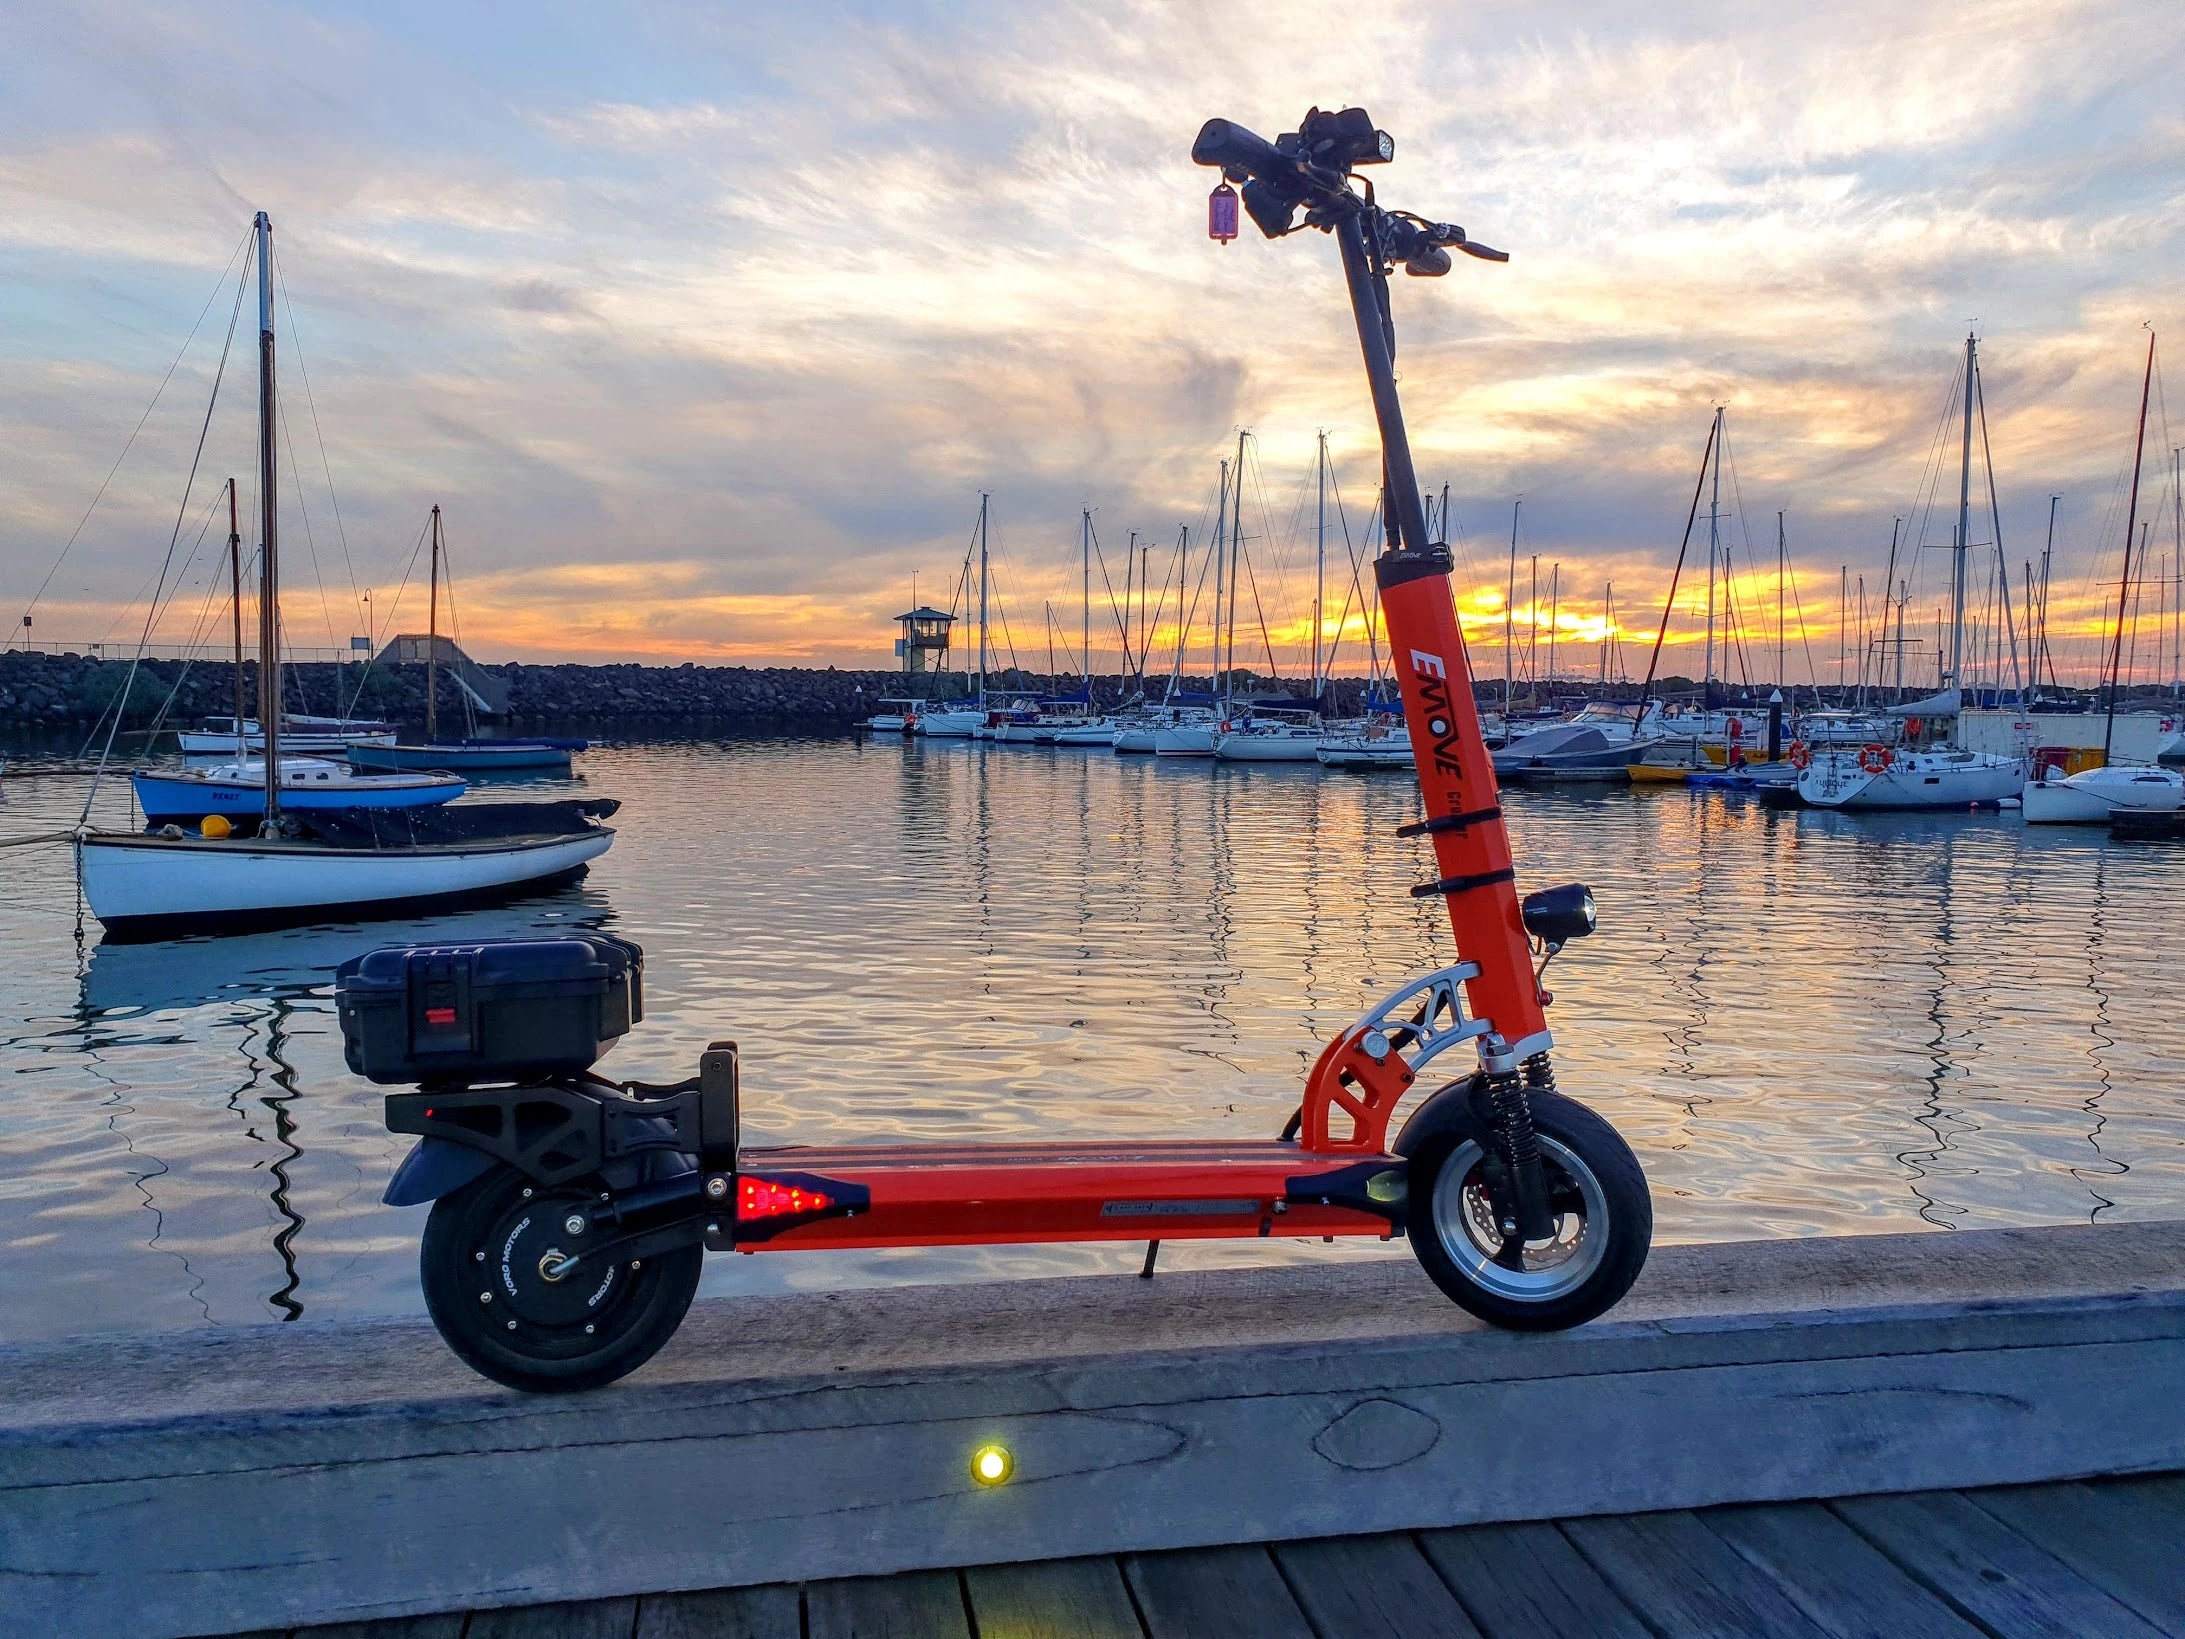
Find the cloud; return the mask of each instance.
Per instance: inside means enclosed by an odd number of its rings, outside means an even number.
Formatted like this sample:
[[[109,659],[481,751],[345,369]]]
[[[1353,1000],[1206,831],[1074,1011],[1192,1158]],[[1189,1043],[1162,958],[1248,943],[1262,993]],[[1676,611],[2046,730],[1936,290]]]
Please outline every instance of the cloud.
[[[1768,572],[1739,602],[1772,612],[1773,514],[1780,507],[1817,645],[1846,580],[1881,584],[1893,518],[1915,517],[1913,624],[1939,585],[1950,521],[1921,502],[1966,324],[1978,321],[2011,572],[2042,546],[2049,494],[2065,493],[2055,615],[2090,628],[2123,525],[2110,506],[2146,318],[2167,325],[2185,304],[2185,128],[2168,81],[2168,11],[2155,3],[1849,5],[1760,17],[1744,6],[1393,6],[1334,32],[1307,6],[807,6],[792,14],[670,10],[539,19],[521,39],[309,11],[216,12],[185,31],[154,10],[107,4],[25,29],[16,75],[32,92],[0,115],[0,274],[20,296],[1,323],[0,605],[29,596],[139,413],[254,208],[272,210],[295,308],[289,408],[337,628],[349,585],[390,587],[433,500],[449,509],[476,648],[517,657],[725,654],[884,664],[901,596],[953,580],[980,489],[990,489],[1014,627],[1076,605],[1078,509],[1092,505],[1116,579],[1133,528],[1168,552],[1179,525],[1209,520],[1218,462],[1241,422],[1259,433],[1247,525],[1268,628],[1289,665],[1309,634],[1310,540],[1296,497],[1328,428],[1355,537],[1376,466],[1355,346],[1324,239],[1207,245],[1188,139],[1208,112],[1276,129],[1312,103],[1362,99],[1399,138],[1387,196],[1463,222],[1515,260],[1397,286],[1401,364],[1422,476],[1450,484],[1480,641],[1501,617],[1511,496],[1525,494],[1522,547],[1591,611],[1612,579],[1622,625],[1651,639],[1713,405],[1730,406],[1733,564]],[[166,542],[213,362],[203,335],[69,561],[84,622],[120,607]],[[247,380],[208,452],[219,474],[249,470]],[[345,560],[307,412],[315,405],[348,540]]]

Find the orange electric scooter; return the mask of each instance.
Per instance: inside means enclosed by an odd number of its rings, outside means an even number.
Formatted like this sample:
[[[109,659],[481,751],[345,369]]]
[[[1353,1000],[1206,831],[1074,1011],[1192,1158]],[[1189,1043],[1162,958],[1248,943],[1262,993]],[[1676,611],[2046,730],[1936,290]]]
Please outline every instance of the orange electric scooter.
[[[1317,227],[1338,243],[1383,444],[1386,550],[1375,566],[1424,802],[1425,818],[1402,831],[1429,841],[1439,876],[1411,891],[1447,900],[1462,961],[1393,992],[1325,1047],[1286,1131],[1274,1140],[739,1148],[736,1047],[716,1043],[692,1080],[672,1086],[609,1083],[590,1066],[642,1013],[642,955],[601,936],[376,951],[345,966],[336,988],[350,1067],[375,1080],[417,1087],[387,1097],[388,1128],[420,1138],[386,1193],[390,1204],[434,1203],[420,1253],[424,1297],[445,1341],[480,1373],[527,1391],[604,1385],[641,1365],[672,1335],[692,1300],[704,1252],[1112,1240],[1148,1242],[1147,1274],[1161,1239],[1405,1234],[1435,1284],[1469,1311],[1513,1329],[1562,1329],[1599,1315],[1628,1291],[1650,1248],[1651,1200],[1637,1159],[1608,1123],[1556,1091],[1538,967],[1595,923],[1591,893],[1574,885],[1520,897],[1452,597],[1448,548],[1429,539],[1394,380],[1388,273],[1445,274],[1451,248],[1506,261],[1453,227],[1382,207],[1356,168],[1390,160],[1394,143],[1360,109],[1313,113],[1274,144],[1220,119],[1202,128],[1192,157],[1225,173],[1211,200],[1213,237],[1235,238],[1238,203],[1269,238]],[[1477,1063],[1419,1101],[1392,1140],[1391,1121],[1444,1051],[1470,1043]]]

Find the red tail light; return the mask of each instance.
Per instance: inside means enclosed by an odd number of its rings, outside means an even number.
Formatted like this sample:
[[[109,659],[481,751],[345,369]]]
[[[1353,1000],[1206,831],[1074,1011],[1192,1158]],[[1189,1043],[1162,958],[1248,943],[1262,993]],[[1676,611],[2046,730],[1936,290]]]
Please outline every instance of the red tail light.
[[[755,1220],[824,1210],[834,1205],[833,1197],[816,1190],[787,1186],[762,1178],[747,1176],[740,1179],[737,1215],[740,1220]]]

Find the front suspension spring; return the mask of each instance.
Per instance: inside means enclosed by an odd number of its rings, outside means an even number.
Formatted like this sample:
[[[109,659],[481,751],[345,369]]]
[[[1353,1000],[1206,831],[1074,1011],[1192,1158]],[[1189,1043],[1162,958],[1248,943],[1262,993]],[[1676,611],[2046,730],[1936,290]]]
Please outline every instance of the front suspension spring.
[[[1488,1090],[1497,1139],[1510,1174],[1512,1218],[1504,1227],[1524,1241],[1544,1240],[1554,1234],[1554,1222],[1531,1104],[1533,1091],[1554,1092],[1554,1072],[1545,1052],[1525,1060],[1521,1074],[1506,1074],[1492,1078]]]

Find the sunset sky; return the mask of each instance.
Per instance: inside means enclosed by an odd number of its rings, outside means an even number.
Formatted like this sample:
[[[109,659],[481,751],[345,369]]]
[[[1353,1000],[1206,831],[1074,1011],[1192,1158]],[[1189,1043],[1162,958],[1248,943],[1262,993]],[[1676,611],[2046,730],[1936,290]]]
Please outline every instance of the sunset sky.
[[[1955,511],[1955,424],[1942,426],[1967,327],[1977,327],[2009,573],[2038,556],[2059,494],[2051,623],[2084,635],[2115,573],[2146,329],[2185,344],[2185,112],[2176,3],[1705,5],[997,4],[140,6],[8,4],[0,111],[0,619],[50,640],[133,641],[181,509],[180,567],[224,478],[254,471],[248,308],[189,503],[183,496],[254,209],[271,213],[283,279],[288,629],[305,648],[423,626],[422,587],[399,592],[431,504],[445,507],[463,642],[481,658],[883,665],[910,591],[945,606],[984,488],[1016,654],[1044,667],[1043,605],[1077,630],[1079,508],[1089,506],[1118,586],[1131,530],[1151,538],[1158,582],[1180,526],[1209,516],[1217,464],[1241,425],[1257,435],[1246,520],[1261,605],[1283,669],[1298,670],[1309,610],[1313,441],[1326,428],[1354,535],[1369,509],[1376,465],[1355,341],[1327,239],[1209,243],[1191,136],[1214,113],[1274,134],[1314,105],[1364,104],[1399,144],[1383,198],[1463,225],[1513,258],[1397,286],[1403,377],[1422,478],[1450,486],[1477,668],[1498,674],[1512,497],[1524,496],[1519,595],[1560,563],[1563,669],[1590,675],[1607,580],[1632,652],[1652,640],[1714,404],[1728,405],[1738,600],[1773,619],[1776,511],[1797,573],[1790,676],[1836,676],[1839,565],[1878,594],[1894,518],[1914,537],[1910,628],[1931,637]],[[2175,562],[2171,421],[2157,382],[2141,508],[2158,577]],[[177,643],[207,622],[222,524],[204,535],[155,636]],[[2172,587],[2144,591],[2139,673],[2167,676]],[[1671,637],[1696,642],[1702,582],[1688,577]],[[179,351],[179,365],[95,509],[91,503]],[[1985,600],[1992,528],[1975,512],[1975,604]],[[2089,674],[2093,640],[2058,637],[2059,669]],[[1100,611],[1094,663],[1115,669],[1114,624]],[[1928,508],[1938,433],[1949,471]]]

